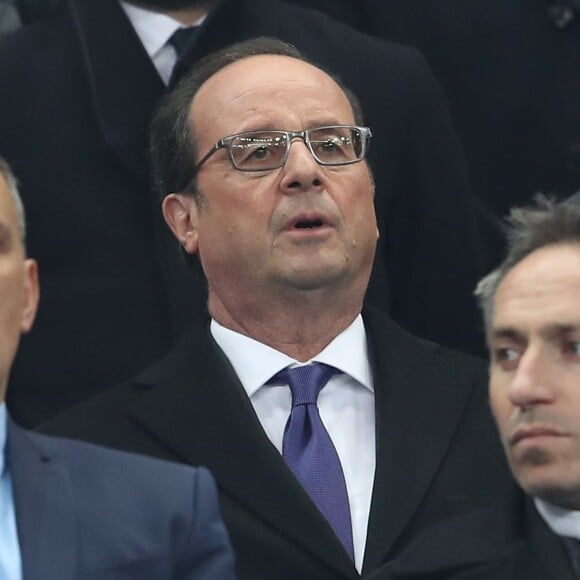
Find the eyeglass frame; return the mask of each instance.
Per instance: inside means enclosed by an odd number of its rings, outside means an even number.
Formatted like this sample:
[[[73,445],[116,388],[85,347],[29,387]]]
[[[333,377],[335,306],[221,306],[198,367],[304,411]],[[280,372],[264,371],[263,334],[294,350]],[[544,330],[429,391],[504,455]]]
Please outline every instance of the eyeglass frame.
[[[227,150],[229,159],[234,169],[243,172],[249,172],[272,171],[280,168],[284,166],[288,158],[293,140],[299,137],[303,141],[313,157],[319,165],[326,166],[339,166],[348,165],[360,162],[365,158],[372,133],[370,127],[366,126],[352,125],[327,125],[299,131],[271,130],[266,130],[246,131],[227,136],[219,140],[196,165],[193,170],[193,179],[198,173],[202,166],[218,151],[223,148]],[[274,133],[285,134],[287,140],[286,151],[279,165],[266,169],[247,169],[241,168],[236,165],[232,151],[231,144],[235,138],[246,135],[259,134],[262,133]],[[360,158],[337,163],[334,162],[330,163],[319,160],[312,147],[309,136],[310,132],[325,129],[333,129],[335,128],[354,129],[359,131],[361,135],[361,154]]]

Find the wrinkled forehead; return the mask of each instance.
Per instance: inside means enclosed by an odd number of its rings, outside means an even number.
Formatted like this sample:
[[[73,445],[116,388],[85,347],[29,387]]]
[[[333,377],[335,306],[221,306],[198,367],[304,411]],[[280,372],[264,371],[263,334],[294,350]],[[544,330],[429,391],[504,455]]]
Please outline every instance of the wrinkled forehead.
[[[533,252],[524,258],[509,271],[499,285],[495,296],[493,321],[495,325],[518,321],[522,326],[531,327],[554,324],[566,324],[573,320],[580,321],[580,243],[562,243],[543,247]]]
[[[248,57],[227,65],[211,77],[201,86],[192,103],[192,119],[195,123],[213,113],[218,119],[225,112],[238,109],[243,113],[251,113],[254,108],[277,106],[298,109],[308,105],[311,100],[320,104],[320,108],[328,110],[329,114],[340,115],[345,118],[344,123],[350,123],[354,121],[352,108],[347,97],[337,83],[326,73],[313,65],[292,57],[281,55],[258,55]]]
[[[544,246],[532,252],[521,260],[508,272],[498,286],[497,295],[503,295],[518,292],[535,294],[541,292],[545,288],[553,286],[558,287],[577,280],[580,275],[580,242],[563,242]]]

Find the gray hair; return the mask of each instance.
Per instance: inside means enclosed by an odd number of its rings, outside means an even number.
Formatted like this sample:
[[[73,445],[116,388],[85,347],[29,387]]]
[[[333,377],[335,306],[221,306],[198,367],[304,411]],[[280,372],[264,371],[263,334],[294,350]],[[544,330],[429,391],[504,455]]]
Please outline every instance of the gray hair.
[[[521,261],[535,251],[547,246],[566,244],[580,244],[580,206],[571,201],[560,203],[539,193],[535,199],[535,204],[528,207],[513,208],[507,219],[508,228],[507,233],[507,255],[501,264],[478,283],[475,293],[484,317],[486,332],[490,331],[493,312],[493,303],[498,287],[508,273]]]
[[[22,244],[25,245],[26,231],[26,223],[24,207],[18,188],[18,181],[7,161],[0,156],[0,174],[6,182],[8,191],[12,198],[16,209],[19,227],[20,236]]]

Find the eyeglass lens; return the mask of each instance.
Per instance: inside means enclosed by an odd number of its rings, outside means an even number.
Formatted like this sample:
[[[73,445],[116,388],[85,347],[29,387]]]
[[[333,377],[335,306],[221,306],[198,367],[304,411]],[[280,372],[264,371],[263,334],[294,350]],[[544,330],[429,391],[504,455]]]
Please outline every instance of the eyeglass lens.
[[[281,167],[284,163],[289,149],[288,134],[283,132],[275,131],[265,131],[263,132],[252,132],[238,135],[232,138],[230,149],[234,165],[238,168],[244,170],[265,170]],[[318,162],[324,165],[338,165],[351,163],[361,159],[363,154],[363,141],[359,130],[352,127],[327,127],[307,131],[306,141],[313,155]]]

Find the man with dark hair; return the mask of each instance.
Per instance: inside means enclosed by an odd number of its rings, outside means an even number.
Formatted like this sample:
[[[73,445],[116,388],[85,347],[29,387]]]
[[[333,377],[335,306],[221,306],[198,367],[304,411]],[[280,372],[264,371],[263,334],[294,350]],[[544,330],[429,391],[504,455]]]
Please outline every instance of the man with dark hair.
[[[500,505],[435,526],[417,539],[393,566],[392,579],[453,580],[572,580],[580,574],[580,347],[580,207],[540,199],[534,207],[512,210],[508,255],[499,268],[482,280],[477,289],[485,319],[490,356],[490,400],[506,455],[514,477],[523,492],[508,498]]]
[[[25,337],[14,369],[11,400],[15,415],[26,424],[35,424],[108,385],[127,378],[169,349],[184,328],[205,318],[206,291],[203,276],[184,272],[169,234],[162,228],[158,201],[149,184],[150,167],[146,157],[147,130],[153,110],[170,79],[213,50],[256,36],[275,36],[293,43],[309,58],[332,71],[358,93],[375,136],[370,156],[376,187],[381,239],[366,299],[418,335],[467,350],[476,350],[483,341],[475,323],[477,315],[470,289],[482,272],[480,239],[474,222],[464,161],[448,117],[442,91],[417,51],[375,40],[322,15],[275,0],[165,1],[69,0],[63,15],[24,28],[0,46],[0,77],[9,81],[0,85],[0,146],[22,179],[31,225],[30,247],[43,265],[43,308],[33,335]]]
[[[510,483],[484,399],[485,372],[479,360],[412,337],[391,321],[363,304],[379,234],[374,205],[374,183],[366,158],[372,133],[359,120],[348,95],[331,76],[303,59],[293,47],[274,39],[255,39],[219,51],[198,62],[162,104],[153,125],[152,146],[158,184],[164,189],[163,216],[185,253],[200,262],[207,279],[210,322],[184,339],[165,359],[130,382],[111,389],[51,422],[48,431],[182,462],[207,464],[218,481],[223,513],[236,551],[239,575],[242,580],[315,578],[319,580],[353,579],[378,569],[404,546],[417,531],[448,513],[487,502]]]
[[[234,580],[233,556],[225,528],[219,516],[215,484],[206,470],[186,467],[98,447],[76,441],[48,437],[26,431],[11,420],[4,402],[10,371],[21,333],[29,331],[33,323],[39,295],[36,261],[26,258],[24,248],[25,226],[24,212],[13,173],[0,157],[0,539],[0,579],[5,580],[144,580]]]

